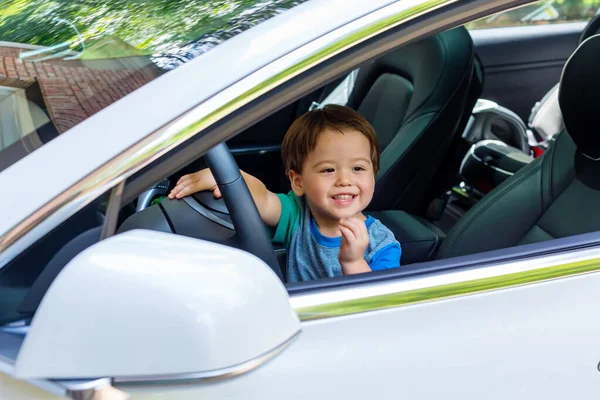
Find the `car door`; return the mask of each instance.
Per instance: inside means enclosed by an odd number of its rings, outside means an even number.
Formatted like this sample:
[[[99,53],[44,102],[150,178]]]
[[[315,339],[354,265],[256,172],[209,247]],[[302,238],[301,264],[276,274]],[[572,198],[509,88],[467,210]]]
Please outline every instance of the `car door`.
[[[445,261],[431,269],[407,271],[401,276],[385,277],[375,274],[363,279],[348,279],[310,287],[290,288],[290,301],[302,320],[302,332],[290,346],[268,362],[254,369],[235,371],[244,374],[213,379],[170,380],[160,376],[133,383],[125,377],[111,376],[99,384],[111,383],[134,398],[213,398],[337,397],[362,398],[366,396],[393,397],[411,395],[421,398],[437,398],[441,395],[474,398],[512,395],[557,397],[570,387],[571,394],[582,395],[597,389],[597,355],[593,350],[598,332],[597,313],[592,296],[598,280],[596,247],[590,247],[597,239],[569,241],[530,246],[528,254],[509,252]],[[423,17],[413,30],[399,30],[393,38],[402,44],[409,32],[432,28],[432,21],[445,21],[438,28],[456,25],[468,12],[468,5],[456,3],[439,13],[433,13],[437,4],[423,3],[409,5],[398,1],[382,28],[377,19],[369,21],[368,28],[349,38],[364,38],[381,29],[427,10],[432,12],[431,20]],[[80,191],[74,183],[66,188],[59,212],[47,211],[56,218],[63,218],[76,204],[93,201],[99,190]],[[170,149],[172,137],[155,135],[139,146],[160,145],[158,150],[143,155],[146,168]],[[102,179],[125,180],[135,173],[109,159],[111,168],[102,168]],[[217,136],[212,130],[201,137],[195,149],[200,153],[208,149]],[[261,107],[268,101],[286,103],[285,92],[276,93],[254,107]],[[76,392],[95,388],[93,382],[69,382]],[[576,327],[577,340],[565,341],[569,327]],[[220,125],[219,133],[229,135],[235,128]],[[41,383],[54,387],[65,383],[52,380]],[[498,5],[491,2],[478,13],[489,11]],[[338,36],[326,44],[336,44],[348,38]],[[54,149],[74,138],[72,134],[56,144]],[[244,330],[234,326],[239,332],[239,340],[244,341]],[[120,102],[106,113],[118,112]],[[344,62],[358,55],[346,53]],[[187,123],[198,123],[188,113]],[[326,73],[335,75],[345,68],[340,68]],[[319,56],[328,61],[327,52],[320,52]],[[38,159],[30,157],[21,166]],[[187,125],[175,133],[187,132]],[[361,51],[374,50],[366,45]],[[94,122],[103,123],[100,115]],[[13,253],[17,247],[6,247]],[[2,371],[10,375],[10,367]],[[248,105],[239,101],[237,107]]]
[[[580,35],[587,23],[596,13],[599,4],[582,0],[570,1],[541,1],[516,9],[492,15],[467,24],[485,72],[485,82],[482,97],[494,101],[516,113],[526,122],[533,107],[549,90],[559,82],[563,66],[578,44]]]
[[[116,387],[130,394],[133,399],[160,398],[186,399],[199,398],[283,398],[293,399],[316,398],[415,398],[424,399],[457,398],[471,399],[592,398],[600,387],[598,367],[600,352],[596,343],[600,328],[600,311],[594,302],[600,280],[599,247],[570,251],[567,244],[560,253],[505,262],[486,262],[483,267],[443,271],[426,276],[405,277],[360,285],[341,285],[300,293],[292,293],[290,300],[302,320],[302,331],[295,341],[278,356],[260,368],[220,384],[156,387],[151,392],[148,387],[117,382]],[[543,248],[545,244],[529,249],[533,254]],[[554,243],[556,249],[567,243]],[[480,263],[487,255],[480,255]]]

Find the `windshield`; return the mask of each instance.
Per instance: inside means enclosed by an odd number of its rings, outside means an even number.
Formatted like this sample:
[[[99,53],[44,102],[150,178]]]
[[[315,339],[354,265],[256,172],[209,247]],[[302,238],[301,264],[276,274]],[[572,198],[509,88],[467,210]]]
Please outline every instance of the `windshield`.
[[[0,171],[97,112],[164,73],[204,53],[220,43],[267,19],[305,1],[301,0],[91,0],[84,1],[59,0],[4,0],[0,9]]]

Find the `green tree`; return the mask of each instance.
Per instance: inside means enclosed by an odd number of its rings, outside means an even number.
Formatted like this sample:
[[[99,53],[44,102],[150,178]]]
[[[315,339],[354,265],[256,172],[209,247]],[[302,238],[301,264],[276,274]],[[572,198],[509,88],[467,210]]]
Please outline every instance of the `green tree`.
[[[152,55],[160,59],[169,58],[173,61],[179,59],[184,60],[199,53],[263,20],[292,7],[304,0],[118,0],[4,0],[0,10],[0,40],[46,46],[70,43],[73,49],[80,50],[79,43],[81,39],[88,46],[108,37],[116,37],[139,50],[143,54]]]

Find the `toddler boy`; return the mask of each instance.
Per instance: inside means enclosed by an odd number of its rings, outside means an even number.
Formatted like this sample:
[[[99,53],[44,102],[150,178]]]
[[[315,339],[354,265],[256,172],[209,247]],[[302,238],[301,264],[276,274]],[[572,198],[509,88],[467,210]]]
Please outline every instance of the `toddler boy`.
[[[247,173],[242,173],[264,223],[271,228],[272,241],[284,244],[287,250],[287,263],[288,281],[294,282],[359,273],[398,267],[400,263],[401,249],[392,232],[379,221],[362,213],[371,201],[374,192],[375,176],[379,169],[380,150],[373,127],[360,114],[348,107],[327,104],[323,109],[311,111],[296,119],[286,134],[282,146],[282,156],[292,189],[288,194],[275,194],[269,191],[261,181]],[[169,195],[170,199],[179,198],[202,190],[213,190],[215,197],[222,196],[208,168],[195,173],[183,176]]]

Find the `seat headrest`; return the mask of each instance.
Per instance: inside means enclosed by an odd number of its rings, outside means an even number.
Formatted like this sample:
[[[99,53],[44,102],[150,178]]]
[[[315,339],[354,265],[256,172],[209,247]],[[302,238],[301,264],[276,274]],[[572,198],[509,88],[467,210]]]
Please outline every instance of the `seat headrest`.
[[[580,152],[589,158],[600,161],[600,124],[599,120],[600,112],[600,35],[594,35],[582,42],[567,62],[563,70],[559,91],[559,102],[567,132],[572,139]]]
[[[581,43],[587,39],[588,38],[599,33],[600,29],[600,15],[596,15],[590,20],[580,36],[579,43]]]

